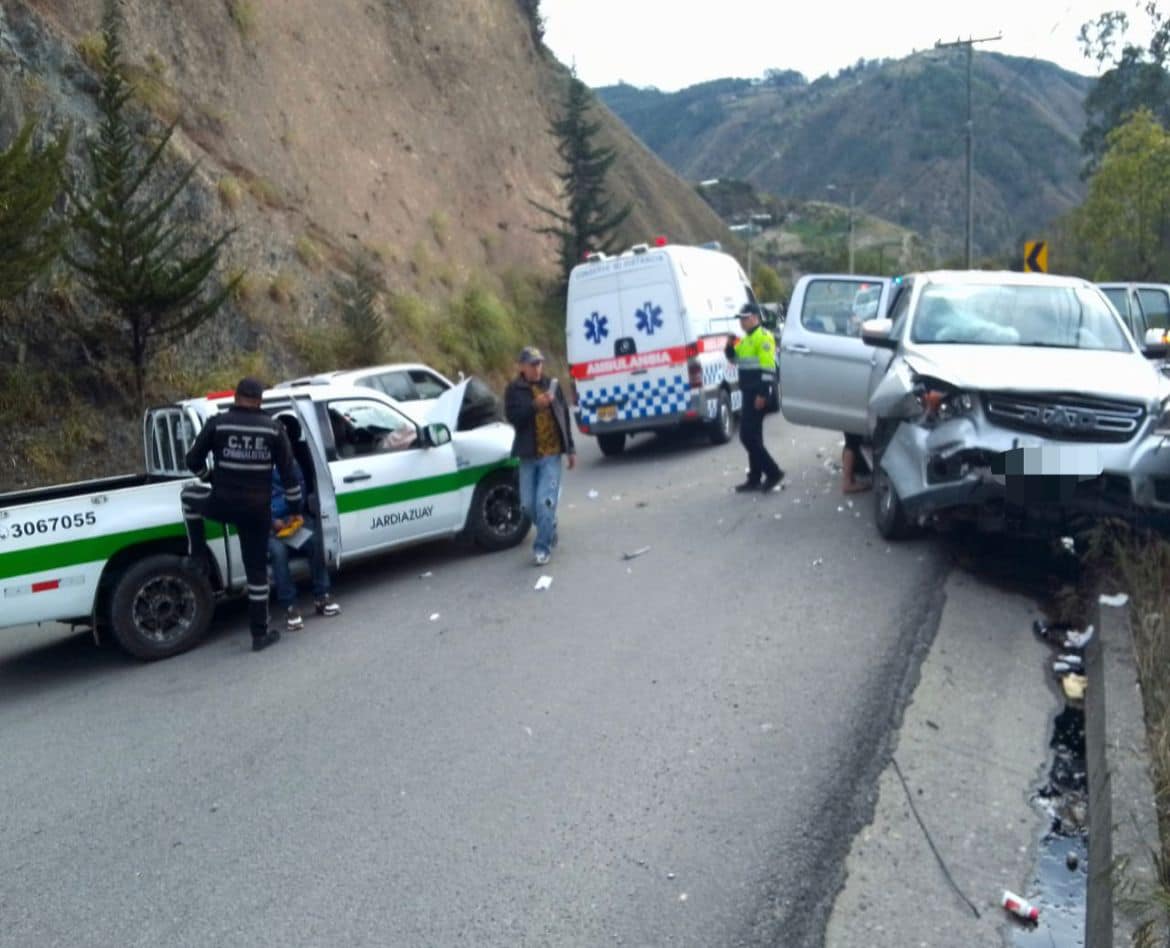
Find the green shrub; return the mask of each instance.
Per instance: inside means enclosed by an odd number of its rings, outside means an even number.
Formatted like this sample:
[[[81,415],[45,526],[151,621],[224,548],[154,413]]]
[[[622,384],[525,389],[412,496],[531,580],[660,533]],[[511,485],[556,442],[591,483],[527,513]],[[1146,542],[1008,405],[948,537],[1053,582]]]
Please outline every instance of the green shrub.
[[[319,270],[325,261],[325,252],[321,245],[308,235],[301,235],[295,242],[295,253],[299,260],[308,268],[314,271]]]
[[[243,187],[239,179],[235,176],[227,175],[220,179],[217,186],[219,195],[223,204],[232,211],[238,210],[243,201],[244,193]]]
[[[254,38],[256,31],[256,13],[255,8],[251,0],[227,0],[227,7],[230,18],[242,39],[246,41]]]

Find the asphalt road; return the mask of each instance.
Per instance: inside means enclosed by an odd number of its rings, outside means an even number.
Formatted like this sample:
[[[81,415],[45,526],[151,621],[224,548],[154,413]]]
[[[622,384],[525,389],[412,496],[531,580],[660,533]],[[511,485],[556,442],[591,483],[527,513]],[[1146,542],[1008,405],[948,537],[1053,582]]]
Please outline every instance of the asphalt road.
[[[526,548],[484,556],[441,543],[358,566],[337,578],[340,619],[306,618],[306,627],[260,655],[250,654],[243,611],[223,611],[211,639],[190,654],[144,666],[60,628],[8,630],[0,651],[0,945],[819,946],[852,838],[872,811],[877,780],[903,704],[937,623],[949,558],[937,540],[886,546],[872,526],[869,494],[847,506],[826,463],[840,452],[836,434],[790,427],[773,415],[766,436],[789,476],[786,490],[766,497],[734,495],[745,462],[741,446],[639,438],[623,458],[602,460],[592,439],[583,438],[581,465],[566,477],[561,509],[561,545],[549,567],[535,569]],[[549,590],[533,589],[542,573],[554,579]]]

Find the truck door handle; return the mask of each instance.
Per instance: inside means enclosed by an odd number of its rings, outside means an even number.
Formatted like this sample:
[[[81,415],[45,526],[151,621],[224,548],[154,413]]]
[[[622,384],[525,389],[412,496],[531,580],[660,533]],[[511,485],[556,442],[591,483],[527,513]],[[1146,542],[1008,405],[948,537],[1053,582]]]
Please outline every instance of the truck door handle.
[[[785,351],[791,352],[797,354],[809,354],[811,350],[808,346],[800,344],[791,344],[783,347]]]
[[[352,483],[371,479],[372,475],[366,472],[358,470],[342,478],[344,483]]]

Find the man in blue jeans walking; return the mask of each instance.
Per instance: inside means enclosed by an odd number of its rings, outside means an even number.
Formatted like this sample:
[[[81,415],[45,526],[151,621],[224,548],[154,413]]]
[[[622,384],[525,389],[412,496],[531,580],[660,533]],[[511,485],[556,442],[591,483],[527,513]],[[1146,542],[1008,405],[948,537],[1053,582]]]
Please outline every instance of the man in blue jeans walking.
[[[562,472],[562,456],[567,457],[567,468],[575,467],[575,451],[567,404],[563,391],[555,379],[545,379],[543,375],[544,358],[539,349],[530,346],[523,349],[518,359],[519,371],[517,377],[510,382],[505,393],[505,415],[516,431],[511,454],[520,460],[519,480],[522,506],[535,522],[536,534],[533,546],[534,565],[547,564],[557,541],[556,512]]]

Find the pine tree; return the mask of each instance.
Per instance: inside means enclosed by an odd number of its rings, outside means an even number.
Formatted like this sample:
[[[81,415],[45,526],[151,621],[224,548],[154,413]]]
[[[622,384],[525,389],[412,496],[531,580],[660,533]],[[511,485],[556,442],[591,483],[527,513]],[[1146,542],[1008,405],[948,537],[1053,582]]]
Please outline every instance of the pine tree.
[[[377,307],[379,289],[376,274],[368,262],[360,256],[356,262],[354,277],[337,282],[336,289],[342,305],[341,321],[346,333],[345,351],[340,354],[347,361],[358,364],[380,361],[385,341],[385,323]]]
[[[589,120],[588,114],[593,98],[587,87],[573,74],[570,79],[562,115],[550,126],[550,132],[557,140],[557,151],[564,167],[557,175],[561,183],[561,196],[566,208],[564,212],[531,202],[556,222],[538,231],[558,238],[563,292],[567,287],[570,272],[589,251],[612,251],[616,231],[631,211],[630,204],[614,211],[605,183],[606,176],[617,157],[613,149],[597,145],[595,139],[601,124]]]
[[[22,292],[48,268],[61,250],[64,233],[64,223],[52,221],[51,210],[62,190],[62,175],[68,136],[63,132],[41,149],[33,148],[36,123],[30,120],[23,127],[11,145],[0,153],[0,300],[10,299]]]
[[[144,403],[147,364],[152,355],[188,335],[217,312],[231,291],[233,284],[207,293],[204,288],[231,230],[187,256],[181,250],[194,239],[188,227],[170,219],[168,212],[195,172],[191,164],[160,197],[151,197],[146,185],[156,171],[176,126],[170,125],[152,147],[131,126],[126,113],[132,91],[123,75],[121,44],[122,29],[121,0],[106,0],[102,25],[104,48],[100,64],[101,86],[98,98],[100,120],[97,138],[86,145],[92,179],[87,190],[70,189],[79,247],[66,256],[92,292],[114,312],[115,345],[130,362],[138,404]]]

